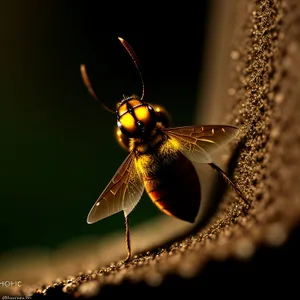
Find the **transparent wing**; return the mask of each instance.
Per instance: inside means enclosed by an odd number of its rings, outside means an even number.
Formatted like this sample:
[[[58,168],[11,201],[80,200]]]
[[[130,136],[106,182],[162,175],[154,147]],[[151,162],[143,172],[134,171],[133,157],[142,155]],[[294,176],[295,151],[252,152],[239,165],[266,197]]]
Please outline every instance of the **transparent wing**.
[[[136,170],[135,166],[134,157],[132,153],[130,153],[114,175],[110,182],[94,204],[88,215],[87,220],[88,223],[93,223],[123,210],[126,217],[131,212],[136,205],[140,199],[143,193],[144,189],[144,185]]]
[[[175,144],[178,144],[179,150],[189,159],[194,162],[201,163],[211,163],[211,154],[223,146],[236,137],[239,131],[237,127],[233,126],[215,125],[205,125],[203,126],[191,126],[172,128],[166,128],[162,130],[172,139],[175,140]]]

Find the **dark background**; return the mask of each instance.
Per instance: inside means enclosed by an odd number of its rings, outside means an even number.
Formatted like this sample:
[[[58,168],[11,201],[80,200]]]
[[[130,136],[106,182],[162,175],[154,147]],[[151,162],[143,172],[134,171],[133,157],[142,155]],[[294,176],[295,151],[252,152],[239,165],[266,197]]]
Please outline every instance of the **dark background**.
[[[86,218],[91,207],[127,154],[115,141],[114,132],[116,124],[115,116],[103,110],[100,104],[91,98],[81,80],[79,65],[85,63],[97,94],[113,107],[123,94],[141,94],[140,79],[129,56],[116,37],[121,36],[131,44],[142,62],[145,85],[145,100],[165,106],[173,117],[173,124],[177,126],[194,123],[198,81],[201,69],[202,51],[207,11],[207,4],[201,2],[202,10],[197,9],[197,18],[183,18],[170,12],[163,16],[152,14],[150,20],[144,22],[143,12],[129,14],[120,7],[110,7],[99,1],[97,5],[88,1],[34,2],[34,1],[2,4],[0,29],[1,55],[0,89],[1,109],[1,165],[0,222],[2,233],[0,252],[29,245],[55,248],[63,242],[84,235],[103,235],[110,230],[123,229],[124,220],[122,212],[93,225],[87,225]],[[160,213],[145,195],[131,217],[132,225]],[[189,13],[194,9],[190,6]],[[131,29],[140,31],[126,31]]]

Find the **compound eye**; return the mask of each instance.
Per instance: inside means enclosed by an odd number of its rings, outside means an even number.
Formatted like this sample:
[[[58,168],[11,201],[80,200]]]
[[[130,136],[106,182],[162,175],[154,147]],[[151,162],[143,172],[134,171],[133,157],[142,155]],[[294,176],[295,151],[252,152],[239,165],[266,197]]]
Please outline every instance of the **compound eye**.
[[[151,116],[148,108],[145,104],[145,106],[140,106],[135,108],[134,111],[136,118],[140,121],[144,123],[148,123],[147,122]]]
[[[123,149],[128,150],[129,150],[130,143],[129,142],[129,137],[124,134],[121,130],[120,128],[116,128],[115,135],[118,142]]]
[[[134,113],[138,121],[143,124],[145,128],[149,128],[153,126],[154,118],[155,120],[155,115],[151,106],[147,105],[143,105],[143,106],[136,107],[134,110]]]
[[[134,138],[144,137],[152,132],[156,124],[156,115],[153,108],[148,104],[142,102],[138,99],[129,99],[125,102],[121,104],[117,112],[118,116],[117,124],[122,133],[129,137]]]
[[[155,104],[151,104],[155,112],[156,117],[156,121],[161,123],[164,127],[169,127],[171,124],[171,118],[169,114],[165,108],[159,105]]]
[[[137,131],[136,124],[134,117],[128,112],[127,112],[121,116],[119,120],[119,124],[120,124],[122,128],[124,128],[125,131],[131,134],[133,134]]]

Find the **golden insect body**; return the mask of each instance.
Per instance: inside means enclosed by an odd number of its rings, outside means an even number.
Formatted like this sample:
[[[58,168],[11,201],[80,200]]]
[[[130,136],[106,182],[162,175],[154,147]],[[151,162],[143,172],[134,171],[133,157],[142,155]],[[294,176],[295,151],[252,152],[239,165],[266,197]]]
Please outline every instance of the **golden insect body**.
[[[99,100],[93,90],[84,65],[81,65],[82,78],[90,94],[102,104],[105,109],[117,114],[117,127],[116,136],[120,145],[129,151],[129,154],[93,206],[87,218],[87,223],[93,223],[121,211],[124,211],[126,226],[126,243],[128,255],[125,261],[129,260],[131,256],[130,236],[128,216],[138,203],[145,189],[151,200],[162,212],[188,222],[194,222],[200,207],[201,197],[201,191],[200,182],[193,163],[206,163],[221,174],[228,183],[232,186],[247,205],[249,204],[239,189],[218,166],[211,161],[211,154],[230,141],[238,135],[238,128],[234,126],[224,125],[190,126],[170,128],[170,119],[166,110],[158,105],[151,105],[143,100],[144,92],[144,85],[137,56],[129,44],[124,40],[119,38],[122,44],[130,55],[140,75],[142,83],[142,98],[134,95],[125,98],[118,104],[116,112],[109,108],[104,102]]]

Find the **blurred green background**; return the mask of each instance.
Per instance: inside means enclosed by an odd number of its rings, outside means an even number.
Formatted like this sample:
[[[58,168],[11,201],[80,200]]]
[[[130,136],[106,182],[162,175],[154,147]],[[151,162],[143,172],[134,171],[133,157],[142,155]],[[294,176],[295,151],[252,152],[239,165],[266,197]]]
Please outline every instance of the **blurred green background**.
[[[91,98],[81,80],[79,65],[85,63],[97,94],[114,107],[123,94],[140,94],[141,88],[139,77],[129,56],[116,37],[121,36],[131,44],[142,62],[145,82],[145,100],[165,106],[172,116],[173,124],[177,126],[193,124],[201,60],[207,9],[207,4],[203,3],[197,19],[188,24],[175,16],[165,23],[153,16],[153,24],[143,24],[143,16],[125,15],[102,2],[95,4],[89,1],[69,2],[22,2],[7,4],[2,9],[0,38],[1,42],[1,136],[1,203],[0,218],[2,233],[0,252],[25,246],[38,246],[56,248],[62,243],[74,238],[87,235],[103,235],[115,229],[122,230],[124,225],[123,213],[119,213],[93,225],[87,225],[86,220],[88,212],[127,154],[115,141],[114,132],[116,124],[115,116],[103,110],[100,104]],[[161,213],[145,195],[131,216],[131,222],[134,226],[141,221]],[[122,31],[127,18],[136,23],[134,28],[137,32]]]

